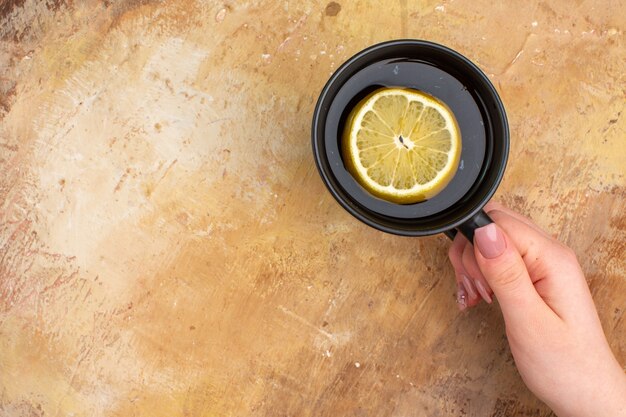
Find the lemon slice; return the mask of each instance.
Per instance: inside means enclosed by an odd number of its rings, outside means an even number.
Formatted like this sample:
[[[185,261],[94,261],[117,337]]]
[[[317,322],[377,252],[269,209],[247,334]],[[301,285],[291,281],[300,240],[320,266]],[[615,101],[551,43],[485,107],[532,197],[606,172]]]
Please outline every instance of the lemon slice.
[[[356,105],[348,117],[342,139],[342,154],[347,169],[358,182],[373,195],[394,203],[407,204],[419,202],[433,197],[447,185],[455,174],[461,153],[461,134],[453,114],[445,104],[434,97],[421,91],[404,88],[383,88],[373,92]]]

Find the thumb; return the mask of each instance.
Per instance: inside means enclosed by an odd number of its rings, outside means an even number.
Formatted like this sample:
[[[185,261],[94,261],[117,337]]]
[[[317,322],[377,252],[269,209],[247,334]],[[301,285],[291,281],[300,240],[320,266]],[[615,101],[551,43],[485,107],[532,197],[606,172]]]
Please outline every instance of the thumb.
[[[537,292],[530,277],[523,259],[517,248],[503,230],[495,222],[475,230],[474,241],[474,252],[477,263],[487,282],[494,292],[498,300],[507,324],[526,323],[536,314],[545,314],[549,308]]]

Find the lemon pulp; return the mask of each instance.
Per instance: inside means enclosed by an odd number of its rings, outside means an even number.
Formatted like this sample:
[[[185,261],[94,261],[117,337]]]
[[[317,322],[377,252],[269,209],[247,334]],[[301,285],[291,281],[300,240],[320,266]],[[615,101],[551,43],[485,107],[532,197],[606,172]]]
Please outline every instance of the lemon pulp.
[[[461,134],[452,111],[442,102],[429,94],[408,88],[383,88],[373,92],[358,103],[348,116],[342,139],[342,156],[349,172],[371,194],[394,203],[407,204],[419,202],[431,198],[443,190],[456,173],[461,151]]]

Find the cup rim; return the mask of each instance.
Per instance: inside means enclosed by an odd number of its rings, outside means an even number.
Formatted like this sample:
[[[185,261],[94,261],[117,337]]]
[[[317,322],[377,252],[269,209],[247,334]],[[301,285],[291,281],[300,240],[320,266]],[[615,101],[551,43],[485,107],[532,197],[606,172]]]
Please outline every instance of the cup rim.
[[[312,125],[312,144],[316,167],[326,187],[337,202],[355,218],[374,228],[388,233],[405,236],[425,236],[445,232],[456,228],[479,213],[496,191],[503,177],[507,164],[510,145],[510,133],[505,109],[501,99],[495,88],[489,79],[479,67],[470,60],[458,52],[446,46],[430,41],[415,39],[397,39],[374,44],[356,53],[342,64],[331,76],[324,86],[320,94],[314,111]],[[334,97],[328,99],[328,95],[339,78],[359,60],[382,49],[402,47],[403,46],[414,46],[431,48],[448,55],[468,66],[490,95],[496,107],[491,114],[498,114],[500,119],[498,127],[502,135],[502,142],[501,161],[498,166],[492,168],[492,184],[471,207],[464,207],[463,214],[455,220],[446,223],[438,227],[430,227],[412,230],[384,224],[361,213],[365,209],[349,198],[349,194],[344,190],[345,196],[335,188],[342,186],[334,176],[330,167],[323,167],[322,161],[327,159],[325,150],[324,127],[327,112]],[[405,222],[407,221],[389,217],[390,221]],[[386,217],[377,213],[375,217]],[[320,127],[320,120],[323,116],[323,123]]]

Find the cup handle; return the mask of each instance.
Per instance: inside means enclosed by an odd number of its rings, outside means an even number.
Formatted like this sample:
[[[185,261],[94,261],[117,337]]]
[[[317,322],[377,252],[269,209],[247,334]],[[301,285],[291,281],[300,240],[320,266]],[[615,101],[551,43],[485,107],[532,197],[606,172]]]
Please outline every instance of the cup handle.
[[[474,231],[478,228],[485,226],[494,222],[487,214],[484,210],[480,210],[479,212],[462,224],[455,229],[448,230],[444,232],[447,237],[453,240],[458,232],[459,231],[468,239],[470,243],[473,243]]]
[[[451,230],[447,230],[443,233],[451,240],[455,240],[454,239],[458,232],[457,229],[449,229]]]

